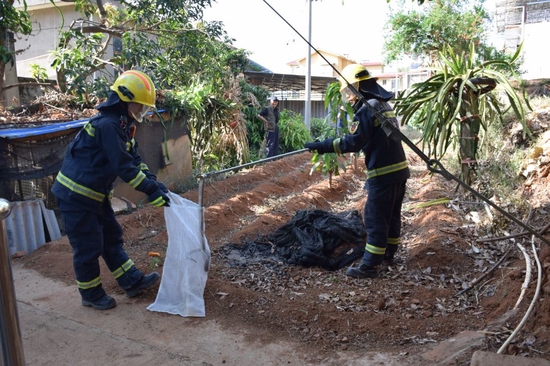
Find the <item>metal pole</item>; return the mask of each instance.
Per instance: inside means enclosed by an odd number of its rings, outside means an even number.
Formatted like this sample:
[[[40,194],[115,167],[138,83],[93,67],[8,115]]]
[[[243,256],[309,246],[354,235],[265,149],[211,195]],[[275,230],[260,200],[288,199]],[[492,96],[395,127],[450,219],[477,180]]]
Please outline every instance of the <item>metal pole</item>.
[[[21,334],[19,324],[15,293],[9,255],[4,219],[9,216],[10,212],[9,202],[4,199],[0,199],[0,339],[2,343],[2,348],[3,364],[7,366],[21,366],[25,365]]]
[[[310,150],[305,148],[298,150],[294,151],[259,160],[240,165],[225,169],[217,171],[209,172],[203,174],[197,177],[202,180],[209,177],[225,173],[238,170],[267,162],[276,160],[293,155],[298,154],[309,151]],[[202,193],[202,188],[199,180],[199,192]],[[199,199],[203,199],[200,196]]]
[[[308,38],[310,43],[308,43],[306,59],[307,67],[305,89],[306,96],[305,105],[304,121],[307,129],[309,132],[311,129],[311,53],[312,51],[310,45],[311,44],[312,24],[312,1],[314,0],[309,0],[308,33]]]
[[[306,148],[294,151],[255,161],[237,166],[217,171],[214,171],[202,174],[198,176],[199,181],[198,196],[198,205],[204,210],[203,197],[204,185],[204,181],[206,178],[229,172],[239,170],[248,167],[254,166],[259,164],[276,160],[293,155],[298,154],[305,152],[310,150]],[[200,226],[204,228],[204,216],[202,214]]]

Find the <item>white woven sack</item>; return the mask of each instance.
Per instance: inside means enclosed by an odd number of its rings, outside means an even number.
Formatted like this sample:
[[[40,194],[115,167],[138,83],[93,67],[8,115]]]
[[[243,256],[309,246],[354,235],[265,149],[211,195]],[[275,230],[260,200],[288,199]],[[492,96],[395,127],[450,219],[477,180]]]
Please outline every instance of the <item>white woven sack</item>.
[[[184,317],[205,317],[204,293],[210,261],[210,250],[201,225],[202,221],[203,209],[195,203],[170,192],[168,195],[170,199],[170,207],[165,207],[164,211],[168,236],[168,246],[162,274],[160,287],[155,302],[147,307],[148,310],[180,315]]]

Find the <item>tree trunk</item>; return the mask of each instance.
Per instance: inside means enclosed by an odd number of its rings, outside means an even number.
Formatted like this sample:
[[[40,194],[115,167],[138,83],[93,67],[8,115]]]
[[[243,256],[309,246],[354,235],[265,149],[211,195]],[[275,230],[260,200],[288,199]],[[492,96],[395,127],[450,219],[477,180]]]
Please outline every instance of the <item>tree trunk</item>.
[[[15,40],[12,32],[7,31],[4,27],[0,27],[0,47],[10,53],[11,53],[11,60],[8,65],[0,61],[0,74],[2,75],[2,79],[0,82],[0,104],[6,107],[13,106],[20,106],[20,96],[18,87],[11,88],[7,90],[4,90],[4,84],[15,85],[18,83],[17,73],[14,44]]]
[[[461,174],[463,181],[470,186],[474,177],[475,169],[477,165],[477,154],[479,135],[480,123],[480,119],[479,115],[468,115],[461,118],[460,131],[460,148],[461,170]]]

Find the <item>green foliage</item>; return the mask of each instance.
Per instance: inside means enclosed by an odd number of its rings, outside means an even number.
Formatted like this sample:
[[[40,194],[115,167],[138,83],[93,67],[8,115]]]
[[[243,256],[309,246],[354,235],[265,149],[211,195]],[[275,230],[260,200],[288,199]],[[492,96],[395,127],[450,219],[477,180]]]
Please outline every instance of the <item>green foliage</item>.
[[[342,100],[342,95],[340,91],[340,83],[334,82],[328,86],[325,96],[325,107],[329,109],[329,114],[322,123],[316,121],[315,128],[312,122],[312,135],[315,139],[322,140],[339,136],[347,130],[348,120],[353,119],[353,110],[350,104]],[[311,174],[315,171],[320,171],[331,179],[332,175],[338,176],[341,170],[346,170],[345,164],[339,163],[337,153],[332,153],[320,154],[314,152],[311,160],[312,166],[310,173]]]
[[[251,160],[258,160],[261,158],[259,153],[265,134],[263,121],[258,118],[259,113],[263,107],[258,101],[264,101],[268,99],[270,95],[266,90],[258,86],[247,84],[242,87],[243,95],[246,99],[243,103],[244,106],[242,111],[246,120],[246,127],[250,150]]]
[[[329,109],[330,112],[328,116],[328,125],[335,131],[331,135],[330,130],[325,129],[325,133],[324,136],[339,136],[348,130],[348,123],[352,121],[354,116],[354,112],[351,104],[347,101],[342,99],[342,94],[340,91],[340,82],[334,82],[329,85],[325,97],[325,107]]]
[[[341,164],[339,163],[337,154],[333,153],[321,154],[314,153],[314,154],[311,160],[312,166],[310,173],[311,174],[315,171],[321,171],[324,175],[335,176],[339,176],[341,170],[346,171],[345,164]]]
[[[310,132],[312,139],[313,140],[320,139],[324,138],[327,129],[328,121],[327,119],[317,118],[312,118],[311,121]]]
[[[12,65],[14,64],[14,52],[9,49],[9,45],[7,43],[7,39],[10,33],[18,33],[24,35],[29,35],[32,31],[32,26],[29,13],[27,11],[27,5],[26,0],[19,1],[19,5],[23,5],[23,10],[19,10],[14,7],[14,0],[2,0],[0,3],[0,32],[2,35],[0,38],[0,75],[4,74],[5,67],[8,63]],[[0,79],[0,91],[2,90],[3,84],[3,79]]]
[[[279,148],[279,153],[284,153],[303,149],[305,143],[311,140],[311,135],[303,121],[303,117],[299,114],[289,110],[281,110],[279,117],[279,139],[280,143]]]
[[[198,171],[211,170],[217,170],[223,168],[227,159],[230,159],[230,154],[226,155],[216,149],[220,142],[221,127],[230,119],[229,115],[232,108],[231,101],[223,99],[216,95],[211,84],[202,84],[196,83],[186,89],[180,90],[170,95],[169,100],[175,101],[171,108],[172,113],[179,114],[181,111],[187,117],[188,127],[191,133],[192,151],[192,155],[198,159],[195,166]],[[177,101],[177,109],[175,106]]]
[[[64,85],[60,85],[62,89],[71,94],[78,96],[83,100],[87,100],[90,104],[94,103],[88,100],[89,95],[94,95],[98,92],[103,92],[102,88],[107,82],[107,75],[102,75],[92,80],[86,78],[92,73],[105,67],[105,61],[97,57],[90,57],[90,55],[96,55],[104,49],[105,36],[101,33],[87,34],[83,34],[80,29],[72,28],[67,31],[61,32],[60,36],[62,40],[62,44],[66,44],[68,47],[61,47],[51,52],[54,58],[52,65],[55,69],[62,71]],[[71,46],[69,47],[69,42],[71,42]]]
[[[47,79],[48,78],[47,71],[46,69],[37,64],[30,64],[30,71],[31,75],[35,80],[39,81],[43,81]]]
[[[203,22],[202,11],[211,4],[211,0],[147,0],[123,1],[121,7],[90,0],[76,0],[76,9],[84,15],[80,20],[73,22],[67,31],[61,34],[59,46],[54,53],[55,58],[54,65],[57,71],[61,89],[77,95],[84,99],[105,96],[110,81],[120,72],[128,69],[137,68],[148,74],[164,97],[156,105],[174,116],[185,115],[188,120],[191,136],[194,170],[199,172],[221,169],[248,161],[249,151],[246,131],[247,125],[246,121],[259,106],[253,91],[249,89],[241,74],[248,63],[246,51],[234,48],[221,22]],[[120,40],[120,47],[111,58],[107,58],[105,50],[110,47],[114,39]],[[101,17],[101,22],[90,21],[92,15]],[[109,74],[114,69],[114,75]]]
[[[4,0],[0,2],[0,13],[2,22],[2,26],[3,30],[9,31],[15,33],[20,33],[26,35],[30,34],[32,31],[32,26],[29,13],[27,11],[27,4],[25,0],[19,3],[23,5],[23,10],[19,10],[14,7],[14,0]]]
[[[59,74],[58,79],[66,79],[60,87],[76,93],[82,93],[88,90],[86,79],[95,72],[95,78],[112,77],[107,71],[107,66],[113,66],[117,72],[138,67],[143,71],[150,75],[158,89],[182,89],[207,80],[221,95],[229,77],[234,77],[244,70],[248,62],[245,51],[231,46],[232,40],[227,35],[220,22],[202,22],[202,10],[212,2],[208,0],[165,0],[124,2],[124,6],[119,8],[106,4],[100,8],[91,0],[76,0],[76,9],[84,14],[88,20],[91,14],[101,14],[103,20],[99,23],[87,20],[80,20],[73,23],[68,30],[61,35],[59,48],[55,52],[56,59],[54,66]],[[115,37],[121,40],[121,50],[107,60],[105,51]]]
[[[329,122],[333,124],[337,124],[340,117],[340,109],[343,103],[342,99],[342,95],[340,91],[340,82],[333,82],[329,84],[329,85],[325,94],[325,108],[329,108]]]
[[[459,154],[458,158],[464,168],[467,160],[476,160],[478,145],[482,143],[483,133],[495,119],[502,120],[509,107],[524,126],[524,133],[530,133],[524,118],[529,105],[527,99],[513,88],[506,74],[499,71],[495,67],[506,68],[513,73],[513,64],[498,60],[486,61],[477,66],[473,43],[469,55],[456,53],[452,48],[448,47],[440,55],[441,64],[436,74],[424,82],[415,84],[396,100],[395,109],[398,115],[402,116],[401,124],[409,124],[421,128],[423,146],[434,159],[441,159],[452,146]],[[487,85],[476,85],[471,82],[475,78],[488,78],[496,81],[498,88],[485,94],[481,89]],[[504,106],[500,100],[504,95],[509,106]],[[520,54],[521,46],[516,55]]]
[[[484,24],[490,17],[483,6],[483,1],[463,0],[443,0],[432,2],[428,5],[419,9],[415,8],[407,10],[407,7],[399,6],[397,12],[391,14],[387,25],[388,35],[385,40],[385,61],[389,62],[400,59],[406,55],[413,57],[428,57],[428,64],[433,65],[440,51],[451,44],[457,54],[468,51],[470,44],[474,43],[478,49],[487,48]]]
[[[353,111],[347,102],[343,107],[342,95],[340,92],[340,83],[334,82],[329,85],[325,97],[325,106],[330,111],[327,117],[321,122],[312,123],[312,135],[317,140],[323,140],[327,138],[334,138],[340,136],[344,132],[347,127],[348,115],[353,119]],[[333,174],[335,176],[340,175],[340,169],[346,171],[346,166],[338,161],[338,155],[335,153],[319,154],[315,151],[311,159],[312,166],[310,172],[311,175],[315,171],[319,171],[328,176],[331,182]],[[351,113],[347,115],[343,112],[349,110]]]

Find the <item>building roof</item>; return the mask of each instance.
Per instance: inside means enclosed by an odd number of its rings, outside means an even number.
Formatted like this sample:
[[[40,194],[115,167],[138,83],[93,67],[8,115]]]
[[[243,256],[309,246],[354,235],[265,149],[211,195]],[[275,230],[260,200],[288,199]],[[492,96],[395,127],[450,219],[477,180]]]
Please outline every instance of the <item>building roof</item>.
[[[329,54],[354,63],[357,62],[348,58],[347,55],[342,55],[332,52],[321,49],[316,49],[318,50],[312,50],[311,54],[312,56],[318,53],[321,54]],[[289,62],[288,61],[287,65],[294,65],[298,64],[301,61],[306,59],[306,56],[305,56]]]
[[[244,73],[250,84],[260,86],[271,92],[280,91],[301,91],[305,90],[306,77],[304,75],[288,74],[280,74],[268,72],[258,72],[248,71]],[[311,76],[311,91],[324,94],[327,88],[330,83],[338,81],[336,77],[318,76]]]

